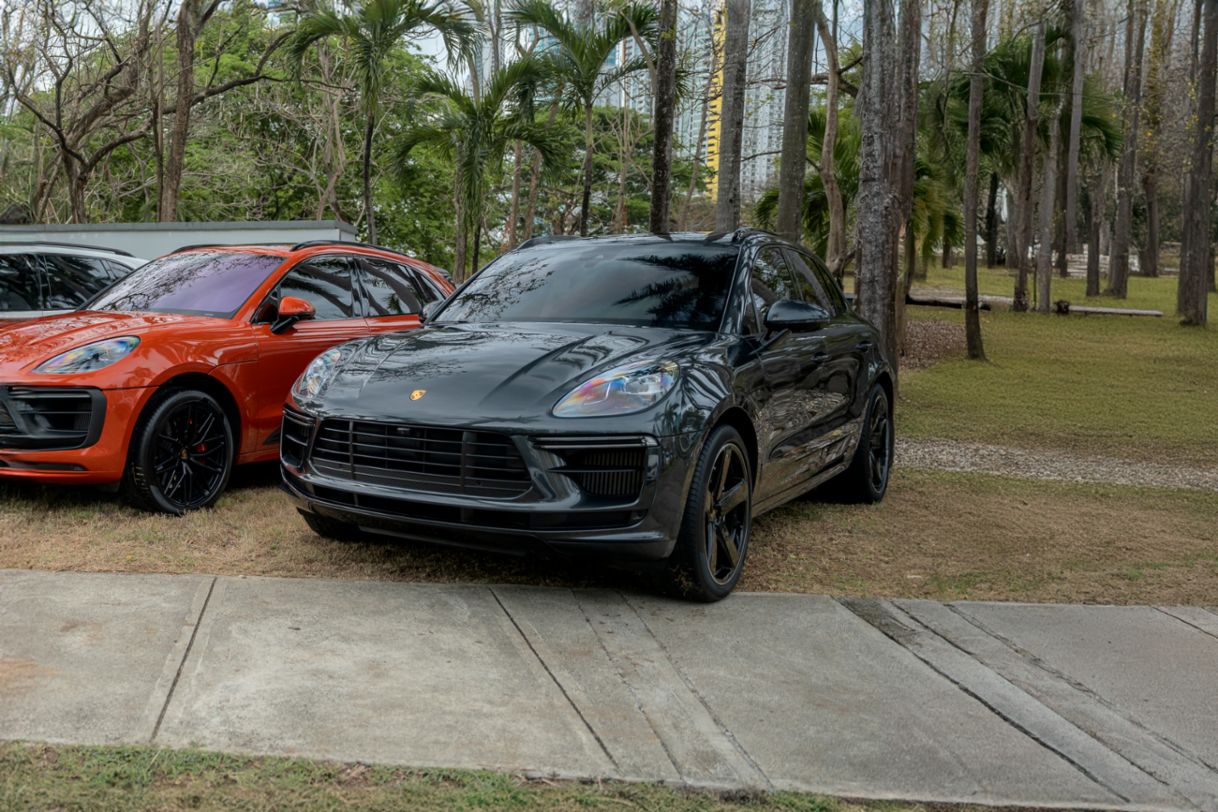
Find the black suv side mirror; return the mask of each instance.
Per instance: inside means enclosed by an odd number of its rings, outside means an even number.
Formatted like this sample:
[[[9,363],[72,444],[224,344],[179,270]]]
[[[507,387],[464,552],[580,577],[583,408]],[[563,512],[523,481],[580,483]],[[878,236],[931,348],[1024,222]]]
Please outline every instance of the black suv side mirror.
[[[831,314],[824,308],[819,305],[797,300],[785,299],[777,302],[770,306],[765,319],[765,327],[770,331],[790,330],[795,331],[816,329],[823,326],[831,320]]]

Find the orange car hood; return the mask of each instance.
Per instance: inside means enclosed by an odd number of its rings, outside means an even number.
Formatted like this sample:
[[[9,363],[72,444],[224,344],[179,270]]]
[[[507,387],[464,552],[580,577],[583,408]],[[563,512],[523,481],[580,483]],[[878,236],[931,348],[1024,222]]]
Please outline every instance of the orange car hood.
[[[17,370],[49,359],[65,351],[107,338],[122,336],[136,336],[146,340],[163,335],[165,339],[205,339],[210,335],[220,339],[219,333],[225,334],[232,341],[233,325],[230,321],[214,318],[174,314],[77,311],[11,324],[0,323],[0,370]]]

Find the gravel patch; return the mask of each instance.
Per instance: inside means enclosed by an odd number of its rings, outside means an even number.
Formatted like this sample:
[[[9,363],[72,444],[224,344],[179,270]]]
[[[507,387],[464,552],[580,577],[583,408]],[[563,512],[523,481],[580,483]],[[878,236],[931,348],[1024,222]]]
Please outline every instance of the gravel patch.
[[[902,370],[925,369],[946,358],[963,357],[966,350],[966,337],[963,325],[952,322],[926,319],[928,320],[908,320],[906,327],[906,336],[901,363]]]
[[[982,444],[938,440],[902,439],[897,441],[896,464],[906,467],[995,474],[1034,479],[1204,490],[1218,492],[1218,469],[1196,468],[1136,462],[1100,457],[1083,457],[1055,451],[1037,451]]]

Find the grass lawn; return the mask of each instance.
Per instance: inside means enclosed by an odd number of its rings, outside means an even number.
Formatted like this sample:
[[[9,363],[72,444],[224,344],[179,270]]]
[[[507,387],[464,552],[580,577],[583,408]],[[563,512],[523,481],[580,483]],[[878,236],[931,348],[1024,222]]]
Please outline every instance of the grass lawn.
[[[982,312],[983,336],[989,363],[969,363],[960,356],[902,375],[897,433],[912,436],[973,441],[1018,447],[1062,449],[1079,453],[1200,466],[1218,465],[1218,330],[1179,327],[1173,320],[1106,316],[1043,316],[1005,312]],[[960,311],[911,307],[910,318],[961,321]]]
[[[1218,603],[1218,499],[1211,493],[1027,481],[992,476],[897,469],[887,500],[876,507],[842,506],[807,498],[758,519],[741,589],[878,596],[1118,603]],[[585,563],[518,558],[389,540],[345,544],[313,536],[273,484],[273,468],[249,470],[216,508],[179,519],[143,514],[122,506],[116,499],[88,490],[9,488],[0,490],[0,568],[260,575],[422,581],[637,587],[639,576]]]
[[[179,751],[144,747],[63,747],[0,742],[0,810],[80,809],[101,812],[109,810],[327,810],[357,808],[367,810],[539,810],[543,812],[637,809],[658,812],[710,812],[742,810],[761,812],[931,812],[948,809],[964,812],[981,808],[884,802],[862,804],[791,793],[732,797],[653,785],[617,783],[589,784],[533,780],[505,774],[443,770],[417,770],[281,758],[252,758],[188,750]]]
[[[1122,300],[1111,296],[1085,297],[1086,281],[1082,278],[1060,278],[1055,275],[1052,280],[1052,301],[1067,300],[1072,304],[1161,310],[1165,320],[1175,323],[1177,284],[1177,276],[1164,276],[1153,278],[1130,276],[1127,298]],[[963,262],[959,261],[951,270],[932,263],[926,280],[916,280],[913,287],[957,290],[962,293],[964,289],[964,275]],[[980,267],[978,277],[979,292],[984,295],[1013,296],[1014,274],[1003,267],[988,269]],[[1218,294],[1210,294],[1209,309],[1212,319],[1218,319]],[[1030,288],[1034,288],[1034,280],[1029,280]],[[1102,266],[1101,271],[1106,273],[1106,266]]]

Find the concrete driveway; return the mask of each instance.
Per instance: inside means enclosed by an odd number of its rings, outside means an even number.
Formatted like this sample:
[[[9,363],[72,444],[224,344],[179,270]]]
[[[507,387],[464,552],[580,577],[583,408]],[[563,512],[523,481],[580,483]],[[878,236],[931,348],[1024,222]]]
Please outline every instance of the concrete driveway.
[[[613,591],[194,576],[120,575],[0,571],[0,738],[86,744],[145,743],[407,765],[497,769],[561,776],[656,780],[700,786],[792,789],[857,797],[1105,809],[1218,810],[1218,613],[1196,608],[1113,607],[847,600],[801,595],[742,594],[708,607]]]

